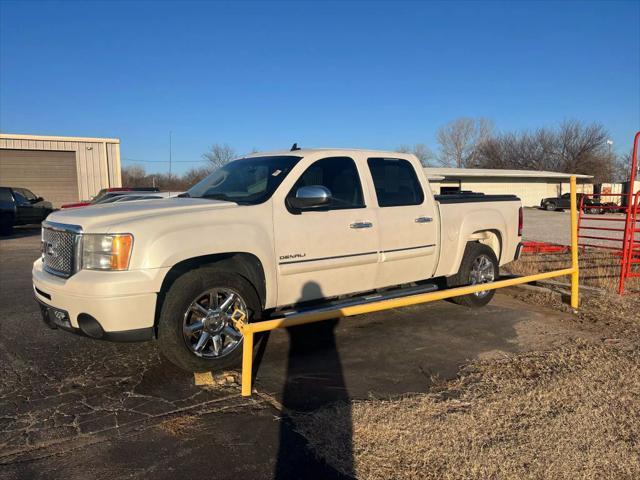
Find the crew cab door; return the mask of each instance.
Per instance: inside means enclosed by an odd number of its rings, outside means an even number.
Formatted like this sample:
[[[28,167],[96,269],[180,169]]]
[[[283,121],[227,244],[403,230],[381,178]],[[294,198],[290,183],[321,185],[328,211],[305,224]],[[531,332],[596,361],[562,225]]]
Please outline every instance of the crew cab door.
[[[278,306],[373,289],[378,259],[378,240],[374,209],[367,205],[360,172],[355,161],[349,157],[330,157],[314,160],[294,182],[293,186],[274,198],[274,229],[278,284]],[[306,186],[323,186],[331,192],[332,200],[326,207],[301,210],[292,209],[288,199],[295,196],[299,188]]]
[[[378,207],[377,214],[378,231],[380,244],[380,262],[376,279],[376,288],[411,282],[430,278],[435,270],[437,259],[438,220],[436,206],[430,190],[425,191],[416,173],[414,165],[406,159],[392,158],[371,158],[366,159],[375,193]],[[425,188],[429,188],[429,184],[425,182]]]

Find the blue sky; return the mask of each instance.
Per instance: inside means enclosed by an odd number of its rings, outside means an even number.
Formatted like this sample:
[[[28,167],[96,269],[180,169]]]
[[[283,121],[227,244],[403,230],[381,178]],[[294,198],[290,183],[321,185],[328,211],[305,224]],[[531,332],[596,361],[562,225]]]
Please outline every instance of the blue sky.
[[[295,141],[304,146],[345,146],[392,149],[401,144],[425,143],[435,150],[435,133],[441,124],[461,116],[491,118],[500,132],[555,125],[567,118],[602,123],[610,132],[617,152],[629,150],[633,133],[640,128],[640,2],[280,2],[225,3],[195,2],[29,3],[0,2],[0,130],[6,133],[119,137],[124,165],[133,163],[128,159],[167,161],[169,131],[173,131],[173,159],[175,172],[198,166],[201,155],[213,142],[228,143],[239,152],[287,148]],[[144,163],[148,171],[167,171],[167,163]]]

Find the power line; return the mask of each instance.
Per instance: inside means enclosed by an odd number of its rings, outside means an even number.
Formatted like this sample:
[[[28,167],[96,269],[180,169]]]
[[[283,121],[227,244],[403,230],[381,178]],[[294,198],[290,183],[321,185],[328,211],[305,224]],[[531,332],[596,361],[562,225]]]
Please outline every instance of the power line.
[[[124,161],[129,162],[152,163],[169,163],[169,160],[151,160],[135,159],[126,157],[122,157],[121,160]],[[183,161],[173,161],[170,163],[197,163],[206,162],[206,160],[202,159],[201,160]]]

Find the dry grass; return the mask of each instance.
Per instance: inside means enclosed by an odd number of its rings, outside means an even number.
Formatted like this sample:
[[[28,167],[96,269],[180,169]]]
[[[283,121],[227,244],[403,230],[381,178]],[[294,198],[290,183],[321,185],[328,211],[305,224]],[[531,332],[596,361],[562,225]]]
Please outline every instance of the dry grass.
[[[620,256],[604,250],[589,249],[581,252],[579,256],[580,274],[580,284],[601,288],[611,292],[617,291],[620,272]],[[506,273],[522,275],[527,275],[571,267],[570,253],[550,253],[548,254],[525,254],[518,260],[501,269]],[[626,290],[631,293],[640,293],[640,278],[627,279]],[[556,280],[569,282],[569,277],[560,277]]]
[[[579,344],[549,353],[534,353],[496,361],[475,363],[462,372],[458,380],[445,385],[440,392],[389,401],[375,400],[336,405],[311,415],[296,417],[296,423],[320,456],[343,472],[362,479],[495,478],[640,478],[640,355],[638,350],[619,349],[615,346]],[[335,419],[352,418],[353,425],[336,424]],[[353,459],[349,445],[344,444],[352,428]],[[352,409],[350,417],[340,409]]]
[[[499,360],[475,361],[462,370],[456,380],[444,383],[429,393],[387,401],[373,400],[334,405],[311,414],[294,416],[296,425],[320,457],[343,472],[361,479],[496,478],[640,478],[640,296],[584,295],[576,321],[599,334],[600,341],[592,343],[580,340],[558,350],[517,355]],[[568,310],[555,296],[523,292],[520,297],[526,301]]]

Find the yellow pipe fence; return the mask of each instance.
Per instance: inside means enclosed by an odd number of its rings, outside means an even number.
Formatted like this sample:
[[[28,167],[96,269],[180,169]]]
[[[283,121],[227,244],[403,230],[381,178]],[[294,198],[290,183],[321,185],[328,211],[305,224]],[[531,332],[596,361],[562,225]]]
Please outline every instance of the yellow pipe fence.
[[[579,302],[579,282],[577,216],[576,177],[572,176],[570,180],[571,216],[571,267],[566,269],[558,270],[481,284],[460,287],[399,298],[382,300],[366,304],[349,306],[318,312],[312,312],[291,318],[282,318],[253,323],[237,322],[244,336],[243,345],[242,372],[242,396],[250,396],[252,392],[252,379],[254,335],[258,333],[336,318],[353,316],[407,306],[415,305],[488,290],[498,289],[571,274],[571,307],[577,310]]]

